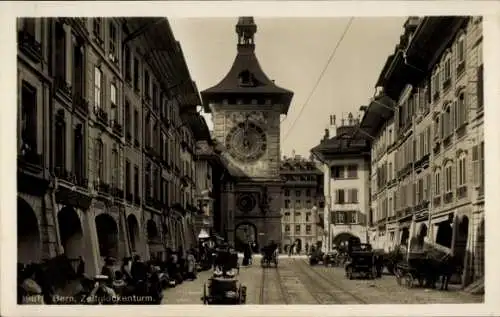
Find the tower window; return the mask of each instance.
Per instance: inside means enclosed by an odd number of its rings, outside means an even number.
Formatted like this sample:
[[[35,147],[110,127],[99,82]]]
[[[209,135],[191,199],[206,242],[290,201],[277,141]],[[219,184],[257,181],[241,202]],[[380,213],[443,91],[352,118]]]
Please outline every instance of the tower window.
[[[245,70],[240,73],[238,77],[240,86],[253,86],[253,77],[251,73],[247,70]]]

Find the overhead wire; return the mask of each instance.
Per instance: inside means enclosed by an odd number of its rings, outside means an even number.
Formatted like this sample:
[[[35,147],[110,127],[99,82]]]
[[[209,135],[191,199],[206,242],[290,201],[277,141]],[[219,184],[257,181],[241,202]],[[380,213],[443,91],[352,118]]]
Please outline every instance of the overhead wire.
[[[309,103],[309,102],[320,83],[330,64],[335,56],[338,49],[349,29],[355,17],[351,17],[348,22],[342,34],[333,50],[328,59],[326,64],[307,98],[305,102],[302,106],[297,117],[295,119],[288,130],[285,134],[283,141],[284,142],[290,134],[298,120]],[[285,120],[281,121],[282,122]]]

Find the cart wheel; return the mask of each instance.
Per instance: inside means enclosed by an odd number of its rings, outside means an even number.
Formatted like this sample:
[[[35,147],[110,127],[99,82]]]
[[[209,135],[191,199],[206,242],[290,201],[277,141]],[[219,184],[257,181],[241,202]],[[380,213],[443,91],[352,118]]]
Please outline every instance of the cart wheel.
[[[412,274],[411,273],[407,273],[404,278],[405,278],[405,285],[407,288],[411,288],[413,285],[413,283],[414,279]]]

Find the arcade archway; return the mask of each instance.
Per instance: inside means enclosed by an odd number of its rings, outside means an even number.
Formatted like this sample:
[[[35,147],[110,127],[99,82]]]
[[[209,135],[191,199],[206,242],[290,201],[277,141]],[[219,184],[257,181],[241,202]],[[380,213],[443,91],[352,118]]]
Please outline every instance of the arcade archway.
[[[37,217],[33,209],[26,201],[19,197],[18,196],[17,203],[17,239],[18,261],[19,263],[28,264],[32,262],[41,262],[41,247],[40,230]]]
[[[147,236],[149,241],[153,241],[158,239],[159,237],[158,230],[156,224],[154,220],[151,219],[147,221]]]
[[[252,223],[247,222],[241,223],[236,226],[235,231],[235,246],[236,250],[242,252],[247,244],[252,241],[257,244],[256,249],[259,250],[258,241],[258,233],[256,225]]]
[[[98,237],[100,256],[102,257],[106,257],[108,256],[118,258],[118,227],[116,221],[110,215],[106,214],[101,214],[95,218],[96,228]]]
[[[348,241],[351,239],[355,239],[360,240],[359,237],[358,237],[351,233],[347,232],[342,232],[344,233],[340,233],[335,236],[332,241],[333,246],[335,246],[343,248],[347,247]]]
[[[130,214],[127,218],[127,227],[129,235],[130,242],[130,246],[132,253],[138,252],[137,251],[137,245],[139,242],[140,237],[139,234],[139,225],[136,217],[132,214]]]
[[[422,248],[424,245],[425,237],[427,236],[428,232],[428,228],[426,224],[424,223],[422,223],[419,228],[416,241],[417,245],[418,248]]]
[[[59,211],[57,216],[58,220],[61,243],[64,249],[66,256],[70,259],[76,259],[80,256],[83,256],[82,252],[84,247],[83,232],[80,220],[76,211],[72,207],[66,206]]]
[[[451,249],[452,244],[453,232],[452,225],[451,221],[443,221],[437,225],[436,242],[436,243]]]

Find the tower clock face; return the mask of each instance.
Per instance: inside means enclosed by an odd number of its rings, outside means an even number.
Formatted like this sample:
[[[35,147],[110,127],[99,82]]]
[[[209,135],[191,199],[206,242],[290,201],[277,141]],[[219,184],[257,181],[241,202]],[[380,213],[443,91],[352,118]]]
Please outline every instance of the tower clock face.
[[[241,122],[231,129],[226,138],[226,146],[230,154],[239,161],[244,162],[252,162],[257,160],[263,156],[267,149],[267,141],[266,134],[263,129],[254,123],[250,122],[248,121]]]

